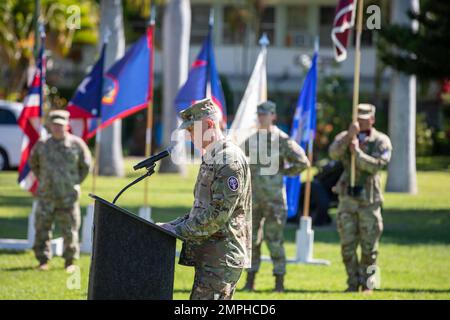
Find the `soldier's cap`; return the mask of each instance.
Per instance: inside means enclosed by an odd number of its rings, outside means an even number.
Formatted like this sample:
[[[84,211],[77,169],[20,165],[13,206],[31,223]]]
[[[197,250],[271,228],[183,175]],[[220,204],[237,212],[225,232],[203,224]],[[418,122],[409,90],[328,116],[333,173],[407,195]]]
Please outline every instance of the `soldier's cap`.
[[[69,118],[70,114],[68,111],[64,110],[52,110],[54,111],[50,111],[49,116],[50,122],[55,124],[66,125],[69,123]]]
[[[257,113],[260,114],[264,114],[271,113],[275,114],[276,112],[276,104],[273,102],[269,100],[259,104],[257,107]]]
[[[198,121],[219,111],[211,100],[208,98],[203,100],[199,100],[187,108],[178,113],[182,120],[182,122],[179,127],[179,129],[186,129],[192,126],[196,120]]]
[[[358,119],[370,119],[371,117],[375,117],[375,111],[376,109],[374,105],[365,103],[363,104],[359,104],[358,107],[358,113],[357,115]]]

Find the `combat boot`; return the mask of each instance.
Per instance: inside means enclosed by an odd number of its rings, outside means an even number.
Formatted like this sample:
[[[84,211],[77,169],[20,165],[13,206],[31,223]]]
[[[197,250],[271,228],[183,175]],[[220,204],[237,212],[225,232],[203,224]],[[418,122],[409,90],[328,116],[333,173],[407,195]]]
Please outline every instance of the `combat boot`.
[[[359,285],[351,285],[345,290],[344,291],[344,292],[349,293],[355,292],[359,292]]]
[[[254,291],[254,284],[255,280],[256,272],[248,272],[247,275],[246,283],[243,289],[245,291]]]
[[[73,260],[71,259],[67,259],[65,262],[65,267],[64,265],[66,272],[71,273],[75,270],[75,265],[73,264]]]
[[[37,268],[38,270],[43,271],[47,271],[49,270],[49,266],[47,262],[41,262]]]
[[[275,285],[274,292],[276,292],[280,293],[284,292],[284,275],[275,275]]]
[[[373,289],[368,287],[367,285],[362,285],[362,290],[363,294],[370,295],[373,293]]]

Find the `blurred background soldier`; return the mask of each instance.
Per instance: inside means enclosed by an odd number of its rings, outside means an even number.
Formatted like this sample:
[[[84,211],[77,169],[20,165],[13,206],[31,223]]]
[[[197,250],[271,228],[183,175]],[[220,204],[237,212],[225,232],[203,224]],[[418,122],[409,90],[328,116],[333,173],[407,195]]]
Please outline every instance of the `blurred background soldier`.
[[[378,252],[378,244],[383,228],[381,212],[381,206],[383,199],[381,192],[380,170],[386,167],[391,157],[392,147],[389,137],[374,128],[375,118],[375,106],[368,104],[359,104],[358,109],[358,121],[351,124],[348,130],[338,134],[329,149],[330,157],[334,160],[339,160],[343,163],[344,171],[334,189],[339,196],[339,202],[337,220],[337,225],[341,241],[341,247],[342,255],[348,277],[348,285],[347,292],[356,292],[361,288],[369,293],[373,288],[374,276],[370,277],[376,268],[376,260]],[[355,182],[355,187],[350,189],[350,181],[351,151],[355,154],[356,163]],[[356,250],[358,245],[361,245],[361,258],[358,262]]]
[[[250,170],[245,155],[239,147],[224,137],[220,127],[220,116],[210,99],[206,99],[191,106],[180,113],[182,120],[181,129],[187,129],[196,148],[202,151],[202,161],[194,191],[195,200],[190,213],[166,224],[160,224],[165,228],[187,239],[184,243],[180,256],[180,264],[195,267],[195,277],[190,299],[197,300],[231,300],[235,291],[236,285],[244,268],[250,267],[251,241],[251,189]]]
[[[286,261],[283,234],[287,218],[286,195],[283,180],[283,175],[298,175],[310,164],[302,148],[285,133],[273,124],[276,119],[276,105],[270,100],[259,105],[257,109],[258,114],[259,130],[245,141],[243,147],[246,153],[250,158],[250,163],[252,182],[252,209],[252,266],[248,271],[247,280],[244,290],[254,291],[255,276],[260,266],[261,243],[264,239],[267,243],[273,263],[273,274],[275,278],[275,292],[284,292],[284,276],[286,272]],[[276,169],[273,173],[268,170],[264,173],[264,168],[267,169],[276,162]],[[261,159],[262,154],[268,159]],[[267,150],[262,149],[267,145]]]
[[[52,228],[55,219],[59,223],[64,241],[64,249],[65,269],[70,272],[74,269],[72,264],[79,256],[79,239],[78,235],[80,224],[80,210],[78,201],[80,194],[80,185],[88,174],[91,162],[91,154],[84,141],[68,132],[68,126],[69,112],[62,110],[56,110],[49,113],[51,137],[37,142],[31,151],[30,164],[31,169],[36,176],[39,183],[37,193],[38,204],[36,211],[35,223],[36,235],[33,248],[41,270],[48,270],[48,262],[52,257],[51,246]]]

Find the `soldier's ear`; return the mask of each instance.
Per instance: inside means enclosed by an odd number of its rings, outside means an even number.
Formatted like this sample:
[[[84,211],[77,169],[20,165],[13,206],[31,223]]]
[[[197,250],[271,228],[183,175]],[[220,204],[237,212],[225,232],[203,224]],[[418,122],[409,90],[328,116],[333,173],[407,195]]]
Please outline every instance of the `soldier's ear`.
[[[215,127],[215,124],[213,120],[211,119],[207,119],[207,123],[208,129],[211,129]]]

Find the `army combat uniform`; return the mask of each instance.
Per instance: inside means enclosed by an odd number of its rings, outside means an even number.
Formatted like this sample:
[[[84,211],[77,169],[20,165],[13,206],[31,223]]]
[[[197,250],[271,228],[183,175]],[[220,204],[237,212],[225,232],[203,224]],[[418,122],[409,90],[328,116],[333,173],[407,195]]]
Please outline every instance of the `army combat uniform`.
[[[35,226],[36,234],[33,248],[36,257],[41,264],[46,263],[51,257],[51,247],[52,227],[54,220],[58,220],[64,240],[64,249],[63,256],[68,264],[79,257],[79,244],[78,233],[80,225],[80,210],[78,202],[80,191],[80,185],[88,174],[91,161],[90,151],[84,142],[79,138],[66,132],[65,139],[59,140],[52,137],[38,141],[32,149],[29,164],[39,183],[37,193],[38,204],[35,215]],[[50,118],[53,123],[68,123],[68,112],[59,110],[50,113]]]
[[[339,160],[343,163],[344,171],[334,189],[339,197],[339,202],[337,220],[337,226],[341,241],[341,251],[347,274],[349,290],[356,291],[361,286],[365,289],[372,289],[368,282],[374,270],[378,253],[378,246],[383,227],[381,212],[381,206],[383,199],[381,191],[380,170],[386,167],[390,159],[392,150],[390,139],[384,134],[371,127],[370,132],[362,132],[358,133],[359,147],[355,153],[356,164],[355,185],[361,187],[359,195],[348,195],[348,188],[350,181],[350,163],[351,153],[349,149],[350,140],[347,135],[347,131],[338,134],[329,149],[330,157],[334,160]],[[366,114],[375,112],[374,106],[368,105],[360,105],[358,112],[361,118]],[[358,262],[356,250],[359,244],[361,248],[361,258]],[[373,106],[373,111],[365,110],[365,106]]]
[[[283,180],[284,175],[294,176],[300,174],[305,168],[309,166],[309,162],[302,148],[285,133],[275,126],[269,132],[262,134],[258,131],[244,142],[243,148],[249,157],[252,181],[252,267],[247,271],[254,274],[259,270],[260,264],[261,244],[264,239],[267,243],[273,263],[273,276],[283,276],[286,272],[286,259],[284,247],[283,233],[287,218],[286,195]],[[265,174],[262,169],[270,167],[266,160],[260,161],[260,155],[254,160],[254,156],[259,155],[261,146],[267,146],[267,152],[263,152],[271,162],[275,159],[279,162],[275,172]],[[258,113],[271,112],[275,113],[275,104],[269,101],[258,106]],[[266,143],[261,141],[267,139]]]
[[[195,267],[195,278],[190,298],[195,300],[202,299],[231,299],[243,269],[251,266],[251,189],[250,170],[244,154],[240,148],[226,139],[211,143],[207,148],[203,157],[194,191],[195,200],[190,213],[171,222],[176,233],[188,240],[183,245],[179,264]],[[210,100],[204,100],[181,112],[181,116],[184,121],[181,128],[186,128],[196,121],[213,112],[214,108]]]

